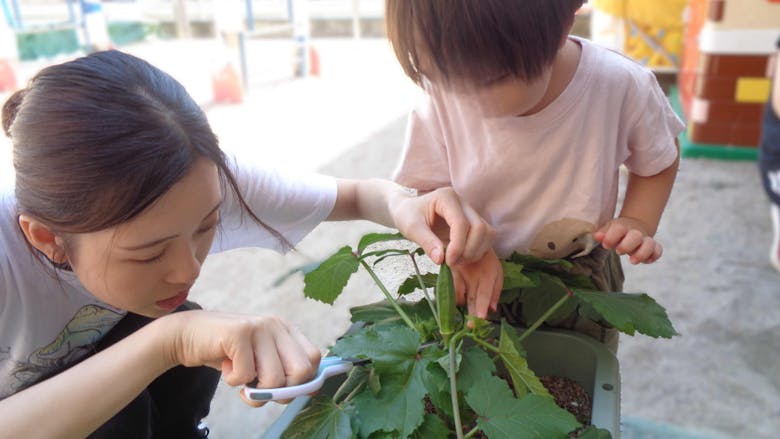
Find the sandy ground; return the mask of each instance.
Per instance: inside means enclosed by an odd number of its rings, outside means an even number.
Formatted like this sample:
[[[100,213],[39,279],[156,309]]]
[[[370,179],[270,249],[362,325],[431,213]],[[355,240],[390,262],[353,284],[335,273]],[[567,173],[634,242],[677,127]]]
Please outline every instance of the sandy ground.
[[[664,305],[681,336],[668,341],[640,337],[622,336],[618,355],[622,374],[622,415],[627,422],[656,425],[656,435],[636,433],[627,427],[623,438],[776,438],[780,429],[780,277],[768,264],[767,255],[770,238],[768,209],[754,163],[685,158],[658,236],[665,246],[665,256],[653,266],[626,266],[626,291],[646,291]],[[175,75],[208,110],[209,117],[225,148],[247,150],[276,165],[346,177],[389,176],[403,140],[404,116],[417,92],[402,75],[384,41],[316,41],[322,61],[321,77],[291,81],[284,66],[289,60],[289,46],[282,44],[252,44],[252,87],[243,105],[211,105],[209,75],[221,56],[212,45],[203,42],[165,43],[127,48]],[[382,229],[366,222],[323,224],[300,243],[295,252],[284,255],[262,250],[237,250],[208,258],[192,297],[208,309],[281,315],[300,327],[318,346],[324,349],[349,326],[348,308],[382,298],[365,274],[356,276],[333,307],[303,298],[301,277],[295,276],[276,286],[275,280],[291,268],[325,256],[346,244],[354,245],[363,233]],[[221,384],[207,420],[214,438],[258,438],[283,408],[275,403],[257,410],[244,405],[237,396],[238,390]],[[22,73],[34,72],[38,65],[25,65]],[[394,280],[392,268],[382,275]],[[8,154],[3,143],[0,156]]]

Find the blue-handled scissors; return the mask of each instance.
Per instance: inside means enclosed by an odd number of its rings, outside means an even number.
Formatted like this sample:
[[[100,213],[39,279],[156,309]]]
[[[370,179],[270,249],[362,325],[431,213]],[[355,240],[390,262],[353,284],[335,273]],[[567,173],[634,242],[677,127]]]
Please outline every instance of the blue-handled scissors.
[[[293,386],[274,388],[256,388],[250,383],[243,388],[244,395],[249,399],[255,401],[270,401],[291,399],[304,395],[308,395],[320,389],[323,385],[326,379],[335,375],[349,372],[355,365],[363,365],[369,363],[370,359],[350,358],[345,358],[330,356],[321,359],[317,374],[313,379],[305,383]]]

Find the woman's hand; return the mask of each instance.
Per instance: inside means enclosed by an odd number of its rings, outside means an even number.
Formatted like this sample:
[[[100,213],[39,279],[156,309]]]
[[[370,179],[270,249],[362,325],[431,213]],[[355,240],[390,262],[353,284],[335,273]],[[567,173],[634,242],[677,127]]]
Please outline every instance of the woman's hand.
[[[494,251],[490,249],[480,260],[470,263],[463,263],[451,266],[456,294],[456,300],[459,305],[467,304],[468,314],[485,319],[489,310],[496,311],[503,284],[503,268],[500,261]]]
[[[488,223],[479,216],[473,208],[459,198],[452,188],[441,188],[418,196],[411,191],[390,181],[381,179],[354,180],[337,179],[338,194],[335,206],[327,219],[332,220],[344,220],[363,219],[397,229],[407,238],[417,243],[436,264],[441,264],[445,259],[444,249],[446,245],[446,261],[452,266],[462,262],[474,262],[480,260],[491,247],[496,232]]]
[[[208,365],[222,371],[223,378],[228,385],[237,386],[250,382],[257,378],[259,388],[273,388],[301,384],[311,379],[316,373],[321,357],[320,351],[297,329],[279,318],[270,316],[260,317],[236,314],[226,314],[202,311],[188,311],[169,315],[158,320],[168,319],[174,335],[166,348],[166,355],[171,363],[192,366]],[[265,403],[248,400],[241,395],[247,404],[258,407]]]
[[[461,263],[470,264],[482,261],[488,251],[492,249],[495,231],[471,206],[459,198],[452,188],[441,188],[420,196],[399,195],[390,199],[391,214],[396,228],[406,237],[420,245],[435,264],[441,264],[445,259],[452,268]],[[442,252],[446,242],[446,255]]]
[[[661,244],[654,239],[646,230],[647,226],[640,221],[624,217],[619,217],[610,221],[600,229],[594,233],[594,239],[599,242],[606,249],[615,249],[619,255],[629,255],[631,264],[648,263],[653,263],[661,257],[663,250]]]

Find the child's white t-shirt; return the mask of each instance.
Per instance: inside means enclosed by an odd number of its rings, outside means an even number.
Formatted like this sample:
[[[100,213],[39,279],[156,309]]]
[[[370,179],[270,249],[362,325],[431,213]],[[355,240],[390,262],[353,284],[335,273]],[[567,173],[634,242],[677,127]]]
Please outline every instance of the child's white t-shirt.
[[[487,118],[467,99],[427,83],[423,102],[411,113],[402,157],[393,178],[403,185],[426,191],[449,185],[497,229],[495,249],[499,257],[507,257],[514,251],[527,252],[533,238],[544,225],[563,218],[577,218],[600,226],[614,217],[617,201],[620,165],[624,163],[630,172],[643,176],[655,175],[670,166],[678,156],[674,140],[685,127],[672,109],[651,71],[632,60],[579,38],[570,37],[582,46],[579,64],[571,81],[559,97],[538,113],[522,117]]]
[[[0,400],[10,395],[43,377],[59,371],[88,355],[95,345],[126,313],[102,302],[88,292],[72,272],[57,270],[58,280],[45,268],[49,262],[37,260],[31,253],[17,225],[13,186],[0,188]],[[293,246],[329,215],[335,204],[337,190],[335,179],[319,175],[295,176],[282,174],[258,167],[247,167],[243,161],[241,166],[233,165],[237,181],[248,204],[264,222],[282,234]],[[221,229],[216,234],[211,253],[241,247],[261,247],[282,251],[285,245],[241,211],[231,191],[227,189],[221,212]]]

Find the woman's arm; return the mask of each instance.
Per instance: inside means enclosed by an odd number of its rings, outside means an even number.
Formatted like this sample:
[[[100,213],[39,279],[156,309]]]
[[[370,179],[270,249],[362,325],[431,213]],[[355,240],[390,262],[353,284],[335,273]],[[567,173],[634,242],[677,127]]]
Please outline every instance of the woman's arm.
[[[415,192],[390,181],[381,179],[353,180],[339,179],[337,200],[328,220],[342,220],[365,219],[390,227],[396,228],[409,239],[418,243],[435,263],[440,264],[444,259],[443,249],[446,242],[447,248],[446,259],[449,264],[454,265],[461,261],[477,261],[491,248],[495,232],[473,209],[459,198],[451,188],[443,188],[418,196]]]
[[[85,437],[104,423],[131,401],[153,380],[174,365],[164,356],[162,338],[158,335],[159,324],[153,322],[125,339],[64,372],[0,401],[0,417],[3,421],[3,434],[9,437],[42,438],[61,438]]]
[[[53,377],[0,401],[0,415],[3,437],[34,438],[62,438],[85,437],[111,418],[137,396],[157,377],[176,365],[194,366],[207,365],[222,370],[224,380],[231,385],[245,384],[258,376],[262,388],[298,384],[310,378],[319,365],[320,352],[296,330],[278,319],[193,311],[186,311],[159,318],[108,348]]]

